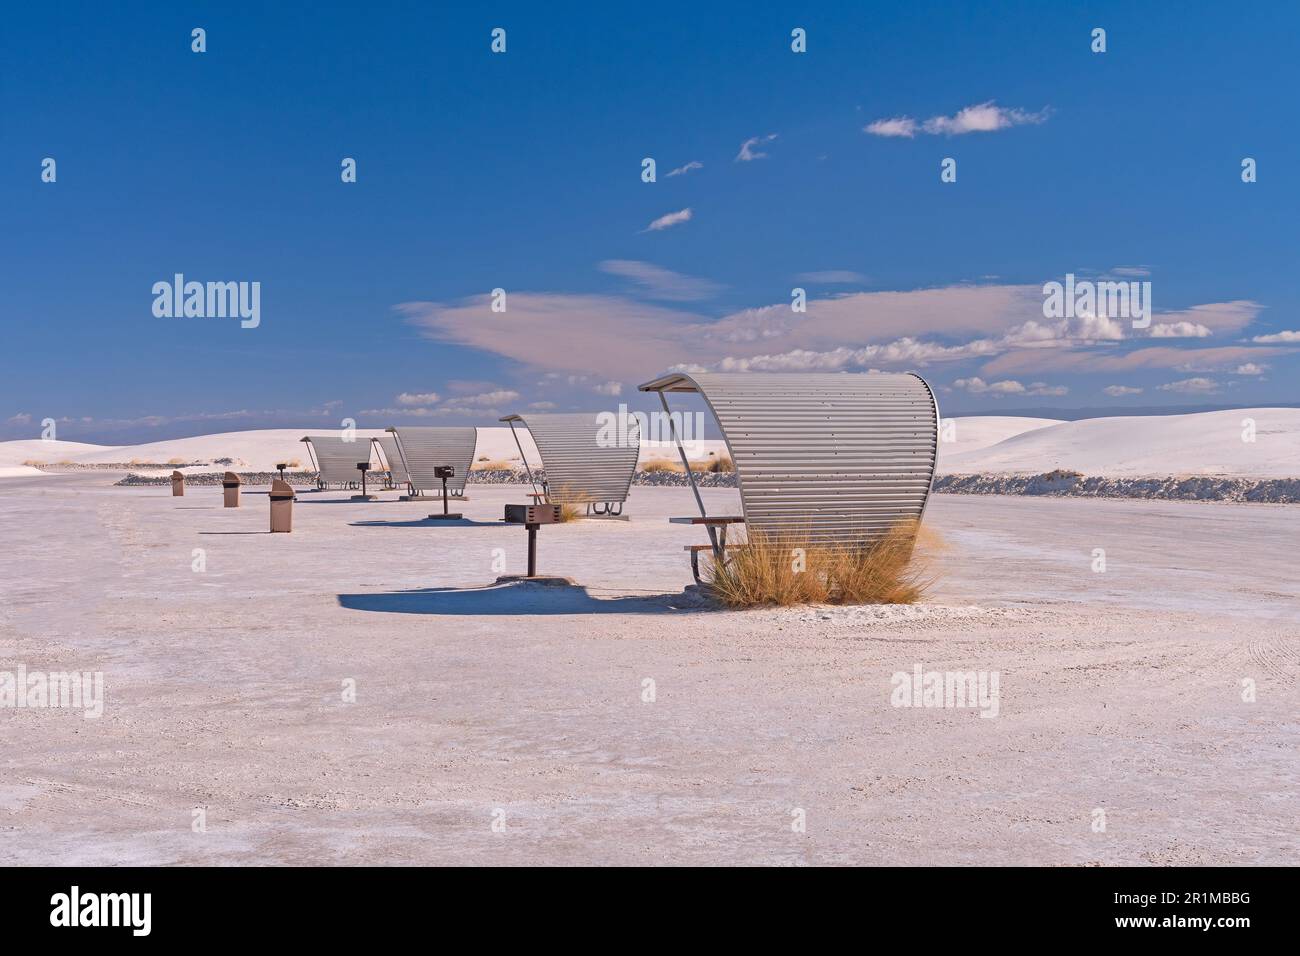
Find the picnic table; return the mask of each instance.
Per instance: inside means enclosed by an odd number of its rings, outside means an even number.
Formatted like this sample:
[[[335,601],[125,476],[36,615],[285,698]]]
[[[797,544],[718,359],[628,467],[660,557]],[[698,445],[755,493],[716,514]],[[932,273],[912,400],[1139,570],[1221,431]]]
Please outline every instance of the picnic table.
[[[692,573],[697,584],[701,584],[698,562],[699,553],[706,550],[713,551],[717,560],[725,560],[725,552],[728,547],[739,547],[739,545],[728,546],[726,542],[727,529],[730,525],[743,524],[746,519],[742,516],[697,516],[669,517],[669,523],[705,526],[710,534],[711,543],[706,545],[688,545],[683,548],[690,553]]]

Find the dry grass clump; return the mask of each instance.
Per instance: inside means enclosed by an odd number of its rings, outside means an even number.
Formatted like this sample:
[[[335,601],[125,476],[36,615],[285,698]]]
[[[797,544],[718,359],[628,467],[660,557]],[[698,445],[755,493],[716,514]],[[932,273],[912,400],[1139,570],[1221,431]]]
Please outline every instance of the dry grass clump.
[[[916,553],[934,547],[932,534],[918,546],[917,522],[906,522],[895,527],[873,543],[862,547],[833,547],[802,545],[789,538],[776,540],[755,532],[743,546],[729,551],[726,565],[718,568],[711,558],[703,562],[702,576],[707,592],[727,608],[741,608],[811,604],[909,604],[917,602],[933,582],[926,566],[925,555]]]
[[[508,461],[502,460],[494,460],[490,459],[485,456],[481,456],[471,465],[471,470],[509,470],[513,471],[517,467]]]
[[[728,456],[724,455],[705,462],[693,463],[695,470],[712,473],[731,473],[735,471],[734,461]]]
[[[31,467],[36,467],[45,465],[46,461],[35,459],[28,459],[20,463],[24,466]]]
[[[575,504],[564,503],[560,503],[560,512],[559,521],[563,523],[581,519],[585,513],[584,509]]]
[[[666,472],[685,473],[681,463],[670,461],[666,459],[655,459],[646,462],[640,466],[640,471],[647,473],[662,472]]]
[[[567,485],[547,489],[548,495],[546,501],[551,504],[557,504],[560,509],[559,521],[562,523],[574,521],[585,517],[585,509],[578,504],[567,502],[559,499],[572,498],[573,494],[569,490]]]

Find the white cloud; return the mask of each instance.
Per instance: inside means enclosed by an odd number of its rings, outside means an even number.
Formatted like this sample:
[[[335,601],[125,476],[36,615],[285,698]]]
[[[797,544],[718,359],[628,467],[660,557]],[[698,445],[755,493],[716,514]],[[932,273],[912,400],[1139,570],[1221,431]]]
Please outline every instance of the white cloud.
[[[599,263],[599,268],[604,272],[630,279],[643,288],[650,297],[672,301],[688,301],[712,298],[724,287],[711,281],[682,274],[645,262],[633,260],[606,260]]]
[[[1207,394],[1217,392],[1219,388],[1219,383],[1211,379],[1203,377],[1194,377],[1157,386],[1161,390],[1189,394]]]
[[[1050,107],[1036,112],[1031,112],[1020,109],[999,107],[991,100],[983,103],[965,107],[952,116],[934,116],[920,124],[911,117],[903,116],[876,120],[863,128],[864,132],[882,137],[913,138],[919,130],[931,135],[961,135],[974,132],[990,132],[1022,125],[1034,125],[1044,123],[1050,115]]]
[[[1240,365],[1234,370],[1234,374],[1248,376],[1261,376],[1270,366],[1263,364],[1259,364],[1251,362]]]
[[[752,137],[741,144],[740,149],[734,161],[739,162],[748,162],[767,157],[766,153],[759,151],[755,148],[777,139],[779,135],[774,133],[759,137]]]
[[[863,131],[873,135],[889,137],[913,138],[916,134],[919,124],[913,119],[906,116],[877,120],[863,127]]]
[[[1202,324],[1185,321],[1180,321],[1175,323],[1163,323],[1153,325],[1150,330],[1150,338],[1200,338],[1212,335],[1211,330]]]
[[[854,271],[844,270],[825,270],[800,273],[795,277],[797,281],[826,284],[860,284],[869,281],[867,276]]]
[[[1252,341],[1256,343],[1300,343],[1300,331],[1287,330],[1276,333],[1262,335],[1253,337]]]
[[[517,391],[506,389],[499,389],[474,395],[459,396],[448,399],[444,406],[449,408],[464,408],[481,407],[516,400],[521,396]]]
[[[953,383],[953,387],[974,394],[990,393],[995,394],[1020,394],[1026,391],[1025,386],[1018,381],[1010,380],[1004,380],[992,383],[987,383],[979,377],[957,379]]]
[[[932,117],[923,124],[924,131],[933,135],[961,135],[974,132],[990,132],[1021,125],[1033,125],[1045,122],[1051,112],[1047,108],[1035,113],[1019,109],[999,107],[992,100],[964,108],[951,117],[941,116]]]
[[[436,404],[440,401],[440,395],[434,392],[418,393],[408,393],[404,392],[395,397],[395,402],[400,406],[424,406]]]
[[[675,212],[666,214],[652,221],[644,231],[660,231],[671,227],[680,223],[690,221],[693,216],[692,209],[688,207],[682,210]]]
[[[554,403],[549,401],[538,401],[529,403],[527,407],[531,410],[540,411],[545,411],[554,409],[558,406]]]
[[[1178,326],[1185,323],[1193,327],[1203,327],[1212,333],[1233,332],[1238,331],[1253,322],[1264,307],[1259,303],[1249,300],[1234,300],[1225,302],[1199,305],[1187,309],[1160,313],[1157,317],[1163,326]]]
[[[1113,268],[1110,272],[1115,275],[1130,277],[1148,277],[1152,274],[1150,268],[1146,266],[1122,266]]]
[[[669,177],[684,175],[694,170],[703,168],[703,164],[698,161],[691,161],[683,165],[672,170],[666,175]]]
[[[1106,394],[1115,397],[1139,394],[1143,392],[1144,388],[1119,385],[1110,385],[1101,390]]]
[[[617,396],[621,394],[623,389],[622,383],[615,381],[608,381],[595,385],[592,389],[595,393],[608,396]]]

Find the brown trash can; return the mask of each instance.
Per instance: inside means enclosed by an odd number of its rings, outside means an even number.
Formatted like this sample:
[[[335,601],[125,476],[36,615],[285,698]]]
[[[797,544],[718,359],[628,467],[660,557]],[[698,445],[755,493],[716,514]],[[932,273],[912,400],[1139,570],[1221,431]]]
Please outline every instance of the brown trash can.
[[[295,496],[293,489],[288,483],[279,479],[273,479],[269,495],[270,501],[270,532],[275,533],[279,532],[288,533],[292,531],[292,506]]]
[[[177,470],[174,470],[171,476],[172,492],[173,496],[184,496],[184,491],[185,487],[183,474]]]
[[[240,504],[240,490],[241,480],[237,474],[227,471],[224,475],[223,479],[224,499],[224,506],[228,508],[237,508]]]

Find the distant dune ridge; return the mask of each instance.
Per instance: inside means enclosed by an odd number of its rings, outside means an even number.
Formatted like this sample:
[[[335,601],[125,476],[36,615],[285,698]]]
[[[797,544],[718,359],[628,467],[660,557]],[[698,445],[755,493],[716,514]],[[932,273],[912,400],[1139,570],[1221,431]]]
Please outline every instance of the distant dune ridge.
[[[942,475],[1038,475],[1063,469],[1092,477],[1218,476],[1268,479],[1300,477],[1300,409],[1254,408],[1167,416],[1113,417],[1066,421],[1044,418],[984,416],[944,419],[940,446],[938,472]],[[281,461],[310,467],[306,447],[298,440],[309,431],[327,433],[318,428],[241,431],[125,446],[107,446],[35,439],[0,442],[0,476],[37,474],[28,463],[90,465],[123,464],[138,468],[203,462],[181,470],[210,471],[226,458],[233,469],[268,471]],[[518,467],[520,453],[507,426],[481,427],[476,458]],[[713,440],[693,443],[687,452],[694,461],[724,454],[725,443]],[[677,458],[676,448],[670,445],[642,446],[642,461]],[[531,465],[540,460],[525,429],[518,432]],[[385,434],[379,429],[357,429],[358,440]]]
[[[1300,478],[1300,408],[1251,408],[1166,416],[1096,418],[1058,423],[1026,430],[986,446],[952,452],[940,454],[939,472],[943,474],[1039,474],[1061,469],[1099,477],[1172,476],[1220,476],[1262,478]],[[956,419],[956,431],[960,438],[963,419]],[[1243,440],[1251,434],[1249,422],[1253,422],[1253,441]]]

